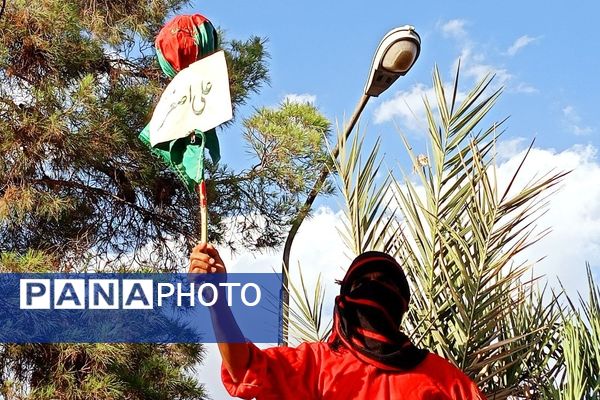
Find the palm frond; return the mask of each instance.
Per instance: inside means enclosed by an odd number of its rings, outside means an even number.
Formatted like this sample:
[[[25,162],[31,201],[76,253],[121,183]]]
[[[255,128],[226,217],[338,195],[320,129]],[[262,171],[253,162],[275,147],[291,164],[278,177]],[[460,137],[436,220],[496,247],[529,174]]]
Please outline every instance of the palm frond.
[[[364,137],[357,133],[351,142],[347,142],[344,134],[340,131],[338,138],[339,158],[334,160],[334,166],[339,178],[339,190],[344,200],[344,219],[340,233],[346,245],[355,256],[367,250],[383,250],[390,239],[396,236],[397,226],[393,224],[397,216],[390,206],[393,199],[390,193],[390,175],[380,179],[382,162],[378,155],[380,148],[380,140],[378,139],[363,163],[361,156],[363,152]]]
[[[571,312],[563,314],[565,321],[561,337],[562,362],[564,363],[564,374],[558,386],[553,394],[559,394],[561,399],[569,400],[580,399],[587,400],[596,399],[600,391],[600,286],[595,283],[589,263],[587,269],[588,284],[589,290],[587,300],[580,295],[578,306],[566,295]]]
[[[532,357],[531,349],[553,352],[551,329],[557,322],[557,304],[553,299],[544,307],[539,307],[542,300],[534,295],[533,282],[524,282],[531,263],[514,264],[516,257],[543,237],[548,231],[538,229],[536,223],[547,205],[547,197],[566,174],[561,172],[542,176],[517,189],[510,184],[504,191],[498,190],[502,182],[497,182],[493,153],[498,128],[504,121],[494,123],[487,129],[477,128],[487,118],[501,91],[486,94],[491,82],[491,77],[485,78],[456,106],[457,82],[450,102],[446,97],[442,80],[436,68],[433,79],[437,97],[438,121],[427,99],[425,104],[429,126],[431,165],[420,165],[415,184],[405,173],[403,182],[392,179],[394,197],[401,212],[406,233],[398,237],[397,254],[404,264],[413,288],[412,300],[414,305],[407,318],[407,330],[412,333],[415,342],[443,355],[472,376],[490,397],[499,398],[523,394],[526,390],[526,381],[541,382],[541,376],[533,376],[524,360]],[[418,159],[407,139],[402,137],[413,165],[418,165]],[[535,312],[535,318],[525,318],[525,310]],[[512,313],[520,309],[522,314],[519,319]],[[543,367],[536,374],[544,374],[549,370]],[[509,182],[516,181],[519,169]]]
[[[292,341],[299,342],[313,342],[325,340],[329,335],[331,328],[331,320],[323,322],[323,308],[326,291],[322,276],[319,274],[315,282],[315,286],[311,293],[305,283],[305,278],[303,270],[298,265],[298,273],[300,285],[296,284],[293,280],[290,280],[290,295],[291,303],[289,306],[289,316],[290,314],[288,336]]]
[[[537,226],[566,172],[550,172],[521,183],[533,146],[524,154],[519,167],[507,181],[499,181],[495,153],[497,138],[503,134],[505,119],[481,128],[502,92],[490,90],[493,77],[486,77],[464,96],[459,94],[458,71],[453,85],[445,86],[436,67],[433,77],[437,103],[433,106],[424,98],[429,146],[425,155],[415,153],[406,136],[402,137],[414,174],[403,172],[401,181],[391,172],[383,176],[379,139],[363,159],[364,137],[357,133],[349,143],[343,135],[338,136],[339,159],[334,162],[344,203],[345,221],[340,232],[351,253],[358,254],[366,250],[382,250],[396,256],[403,266],[411,285],[411,308],[405,319],[405,328],[415,343],[447,358],[471,376],[489,398],[502,399],[535,398],[557,392],[557,382],[572,381],[571,395],[586,393],[578,388],[597,382],[599,368],[592,368],[592,373],[565,379],[564,360],[579,365],[593,359],[581,353],[574,354],[575,344],[583,344],[599,361],[600,343],[599,292],[594,292],[589,306],[579,316],[590,328],[586,334],[578,324],[564,330],[573,341],[562,344],[563,321],[567,315],[559,300],[561,296],[540,288],[537,278],[528,275],[535,261],[522,260],[523,252],[550,232]],[[318,338],[321,309],[315,306],[323,297],[306,292],[302,278],[296,296],[304,300],[297,315],[305,320],[300,330],[306,338]]]

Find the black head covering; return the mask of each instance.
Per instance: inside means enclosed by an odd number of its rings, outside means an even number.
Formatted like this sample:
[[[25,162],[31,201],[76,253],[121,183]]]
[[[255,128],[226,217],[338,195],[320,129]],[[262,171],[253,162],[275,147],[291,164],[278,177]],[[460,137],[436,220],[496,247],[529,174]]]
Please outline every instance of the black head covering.
[[[359,358],[379,368],[389,370],[408,370],[413,368],[425,358],[428,352],[415,347],[407,336],[398,330],[403,315],[408,311],[410,296],[409,285],[402,269],[395,259],[386,253],[371,251],[359,255],[351,264],[341,284],[340,294],[336,299],[333,334],[330,343],[339,340]]]

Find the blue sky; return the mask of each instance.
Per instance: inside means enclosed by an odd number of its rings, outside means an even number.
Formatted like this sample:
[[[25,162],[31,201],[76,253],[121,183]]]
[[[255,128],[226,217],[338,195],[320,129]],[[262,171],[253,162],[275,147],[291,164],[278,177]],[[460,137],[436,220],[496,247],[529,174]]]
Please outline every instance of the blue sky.
[[[600,3],[593,1],[578,2],[576,6],[554,1],[489,3],[460,1],[400,2],[388,0],[370,3],[357,1],[335,2],[309,0],[297,2],[231,0],[198,2],[184,12],[200,12],[225,31],[229,38],[245,39],[254,34],[267,38],[271,84],[251,99],[238,117],[250,117],[253,107],[275,106],[287,97],[309,99],[332,121],[342,121],[351,114],[362,92],[376,47],[384,34],[394,27],[409,24],[414,25],[422,40],[421,54],[412,70],[378,98],[372,98],[362,115],[361,124],[370,139],[381,136],[387,163],[410,171],[398,131],[406,135],[417,153],[424,153],[426,144],[422,97],[427,96],[434,102],[431,75],[436,64],[448,84],[454,79],[457,60],[461,60],[461,78],[459,90],[466,92],[486,73],[496,74],[495,86],[505,88],[487,124],[510,117],[504,127],[506,131],[498,146],[499,158],[508,173],[514,161],[534,138],[536,152],[524,169],[531,174],[542,174],[550,170],[574,170],[554,202],[554,207],[542,221],[555,229],[547,243],[569,241],[578,245],[569,247],[570,253],[550,244],[542,246],[535,257],[556,254],[556,264],[548,270],[550,276],[560,275],[561,263],[571,260],[583,267],[587,260],[600,266],[600,165],[597,158],[600,145],[600,116],[594,109],[600,102],[599,56],[600,30],[595,19],[600,13]],[[241,169],[246,155],[239,139],[240,127],[235,125],[221,134],[223,161]],[[318,198],[316,205],[339,212],[339,200]],[[584,279],[572,286],[581,290]]]
[[[193,3],[185,12],[199,12],[226,31],[229,38],[243,39],[255,34],[267,38],[271,84],[251,99],[241,116],[250,116],[253,107],[275,106],[288,96],[311,100],[329,119],[341,121],[351,113],[362,92],[373,54],[382,36],[392,28],[406,24],[414,25],[422,38],[421,56],[412,70],[378,98],[371,99],[360,121],[370,137],[381,136],[388,161],[399,160],[404,169],[412,168],[402,164],[403,156],[397,126],[406,134],[415,147],[425,146],[423,125],[421,120],[422,96],[431,94],[431,75],[436,63],[447,83],[452,82],[456,60],[460,57],[463,66],[460,90],[468,91],[480,76],[488,72],[496,74],[496,85],[506,88],[492,114],[495,121],[510,116],[505,126],[507,130],[500,147],[500,173],[509,174],[515,169],[524,148],[534,137],[537,143],[525,170],[532,175],[550,170],[573,170],[540,222],[541,227],[551,226],[554,232],[523,255],[531,260],[544,259],[536,268],[554,285],[558,276],[570,293],[585,290],[585,261],[590,262],[596,276],[600,275],[600,166],[598,152],[600,145],[600,118],[595,109],[600,102],[600,57],[598,53],[600,38],[597,17],[600,13],[600,3],[596,1],[577,2],[533,1],[476,2],[456,1],[404,2],[384,0],[375,2],[353,1],[338,2],[305,0],[301,2],[222,0]],[[323,271],[327,284],[342,276],[347,254],[334,229],[342,217],[336,199],[318,202],[314,217],[303,225],[292,250],[292,266],[299,261],[310,280]],[[262,255],[246,253],[225,254],[230,272],[268,270],[278,267],[282,255],[276,252]],[[218,379],[219,359],[214,346],[209,346],[208,359],[200,372],[214,400],[227,398]],[[223,161],[237,166],[245,151],[240,146],[239,127],[221,133]],[[331,284],[329,298],[334,295],[335,287]],[[417,119],[406,109],[407,105],[415,112]]]
[[[341,2],[313,1],[293,2],[267,1],[251,2],[235,0],[193,3],[192,9],[203,14],[225,30],[230,38],[245,38],[251,35],[258,35],[269,39],[271,85],[249,101],[251,106],[274,105],[290,94],[314,96],[314,102],[328,118],[341,120],[352,112],[363,88],[374,51],[381,37],[391,28],[406,24],[414,25],[422,38],[422,53],[414,68],[378,98],[372,99],[363,114],[362,123],[369,131],[386,137],[397,136],[394,120],[408,134],[419,135],[419,129],[400,113],[394,111],[391,102],[418,101],[422,92],[431,86],[431,74],[436,63],[449,83],[452,78],[456,60],[461,57],[463,65],[462,88],[467,91],[484,72],[496,72],[496,82],[505,87],[505,92],[493,114],[499,119],[509,116],[507,137],[536,138],[538,145],[563,150],[577,143],[600,145],[600,120],[593,107],[600,102],[600,80],[597,76],[600,66],[598,51],[600,32],[594,19],[600,12],[600,4],[596,2],[578,2],[576,6],[561,2],[524,2],[508,1],[493,5],[483,2],[416,2],[378,1],[371,9],[366,2],[351,1]],[[378,110],[386,104],[393,109],[375,121]],[[401,92],[412,95],[410,99],[402,99]],[[235,136],[237,132],[231,131],[225,136]]]

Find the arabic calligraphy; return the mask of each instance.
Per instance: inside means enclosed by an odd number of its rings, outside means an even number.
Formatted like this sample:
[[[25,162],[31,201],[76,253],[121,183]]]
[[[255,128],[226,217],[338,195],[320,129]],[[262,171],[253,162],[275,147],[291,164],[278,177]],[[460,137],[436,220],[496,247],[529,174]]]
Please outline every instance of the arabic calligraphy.
[[[201,115],[204,111],[206,107],[206,100],[205,96],[208,96],[212,88],[212,83],[209,81],[201,81],[200,85],[200,89],[201,94],[199,97],[200,106],[196,107],[196,102],[197,98],[196,94],[192,90],[192,85],[189,85],[189,90],[188,94],[184,95],[178,100],[172,102],[169,106],[169,108],[158,129],[161,129],[164,125],[170,114],[176,109],[181,106],[184,106],[189,103],[192,111],[197,116]],[[175,94],[175,91],[172,93]]]
[[[161,143],[170,142],[175,139],[189,137],[191,132],[198,130],[205,132],[216,127],[232,118],[232,110],[230,90],[230,84],[225,56],[223,50],[213,54],[193,63],[188,67],[180,71],[173,79],[162,94],[153,113],[150,123],[150,142],[153,147]]]

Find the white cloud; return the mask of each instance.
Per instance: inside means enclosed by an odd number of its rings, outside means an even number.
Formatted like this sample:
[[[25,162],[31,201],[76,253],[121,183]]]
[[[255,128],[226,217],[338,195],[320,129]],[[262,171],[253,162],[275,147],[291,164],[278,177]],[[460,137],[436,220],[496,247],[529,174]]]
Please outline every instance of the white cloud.
[[[284,102],[299,103],[306,103],[315,104],[316,102],[316,95],[308,94],[307,93],[301,94],[295,94],[291,93],[293,94],[288,94],[284,96]]]
[[[403,126],[412,131],[426,131],[428,127],[424,100],[426,97],[433,111],[438,110],[435,89],[424,84],[420,83],[414,85],[407,91],[397,91],[390,100],[381,102],[374,112],[374,120],[376,124],[387,122],[397,119]],[[465,98],[466,94],[459,91],[457,94],[457,102],[461,101]],[[445,91],[447,95],[451,94],[453,90],[452,85],[445,85]]]
[[[591,145],[585,146],[577,145],[561,152],[551,149],[533,148],[522,170],[522,175],[515,185],[523,185],[533,177],[542,175],[552,169],[554,172],[563,171],[573,171],[564,180],[559,191],[550,198],[548,212],[539,219],[537,226],[541,229],[550,227],[553,231],[539,243],[522,252],[521,258],[533,261],[545,257],[533,270],[538,274],[545,274],[552,286],[557,287],[556,276],[562,281],[569,295],[575,296],[576,290],[586,294],[585,262],[590,262],[593,268],[600,269],[600,164],[597,158],[597,149]],[[498,178],[500,182],[507,182],[516,169],[524,154],[521,150],[498,167]]]
[[[526,35],[523,35],[515,40],[515,41],[508,49],[506,53],[511,56],[513,56],[522,49],[528,45],[538,40],[539,40],[539,38]]]
[[[435,93],[434,89],[421,83],[412,86],[408,91],[399,91],[395,93],[392,99],[383,102],[375,109],[374,116],[375,124],[389,121],[395,118],[399,118],[404,125],[410,129],[414,130],[419,129],[426,129],[427,125],[426,116],[426,109],[424,103],[424,98],[428,98],[431,104],[431,99],[435,99]]]
[[[513,192],[522,188],[535,179],[550,173],[573,171],[563,179],[558,191],[549,196],[547,210],[535,224],[538,233],[550,227],[550,234],[534,245],[526,249],[515,259],[515,263],[540,261],[534,267],[534,274],[546,276],[542,282],[548,282],[550,286],[559,289],[558,278],[562,282],[569,296],[577,299],[577,291],[587,296],[586,262],[589,262],[596,275],[600,272],[600,162],[597,148],[591,145],[576,145],[561,152],[553,149],[532,148],[526,161],[513,185]],[[518,167],[530,143],[530,139],[522,138],[498,141],[496,148],[499,164],[496,171],[499,193],[503,193]],[[422,188],[417,186],[418,191]]]
[[[527,138],[520,137],[504,140],[497,140],[496,144],[496,148],[497,160],[500,160],[500,162],[504,162],[514,157],[522,152],[528,144]]]
[[[512,91],[520,93],[533,93],[538,90],[534,87],[525,83],[520,83],[514,88],[510,86],[514,80],[514,76],[505,68],[489,60],[489,54],[474,40],[470,37],[469,32],[465,29],[466,21],[454,19],[440,25],[440,29],[444,37],[453,39],[460,47],[460,54],[456,59],[450,72],[453,76],[460,61],[462,75],[471,79],[475,82],[479,82],[485,77],[489,75],[494,75],[493,85],[495,88],[504,87]],[[525,36],[518,39],[515,43],[519,48],[515,47],[515,52],[537,38],[532,38]],[[528,39],[529,43],[525,43]]]
[[[502,86],[506,86],[513,77],[508,71],[507,69],[496,66],[486,61],[486,58],[484,54],[480,52],[476,53],[473,49],[476,44],[470,43],[466,43],[461,51],[461,55],[454,62],[453,70],[455,71],[460,60],[461,72],[464,76],[472,78],[474,82],[479,82],[487,76],[494,75],[494,86],[497,88]]]
[[[478,63],[467,63],[464,71],[466,75],[473,78],[477,83],[483,79],[488,76],[494,75],[494,82],[496,86],[505,86],[512,77],[512,76],[507,69],[501,68],[495,66],[490,64]]]
[[[461,19],[453,19],[439,25],[441,31],[445,37],[460,38],[465,37],[467,33],[465,29],[466,21]]]
[[[582,135],[586,135],[591,133],[595,130],[592,127],[582,124],[582,119],[578,113],[573,106],[569,105],[562,109],[563,118],[563,122],[568,130],[572,133],[579,136]]]
[[[316,276],[320,272],[328,279],[332,281],[342,277],[344,272],[343,267],[348,265],[348,260],[344,255],[345,247],[337,231],[343,212],[333,212],[330,208],[324,207],[318,209],[311,217],[304,221],[294,241],[290,259],[292,274],[298,269],[296,267],[300,261],[302,269],[307,272],[307,276]],[[228,272],[279,272],[281,268],[282,249],[276,251],[264,253],[255,253],[244,251],[236,253],[226,250],[222,250],[222,257],[228,268]]]
[[[331,208],[321,207],[303,222],[293,243],[290,259],[290,280],[298,281],[298,269],[301,268],[307,281],[307,288],[311,289],[313,281],[321,274],[324,282],[333,284],[335,280],[343,278],[344,273],[350,262],[350,256],[338,232],[342,225],[343,211],[334,212]],[[244,250],[233,253],[230,249],[224,248],[219,250],[228,271],[232,273],[262,273],[281,272],[282,256],[283,248],[277,250],[260,253]],[[231,234],[227,240],[235,242],[240,238],[235,234]]]
[[[527,94],[538,93],[539,91],[538,89],[531,85],[524,83],[520,83],[515,87],[510,89],[513,91],[517,93],[523,93]]]

